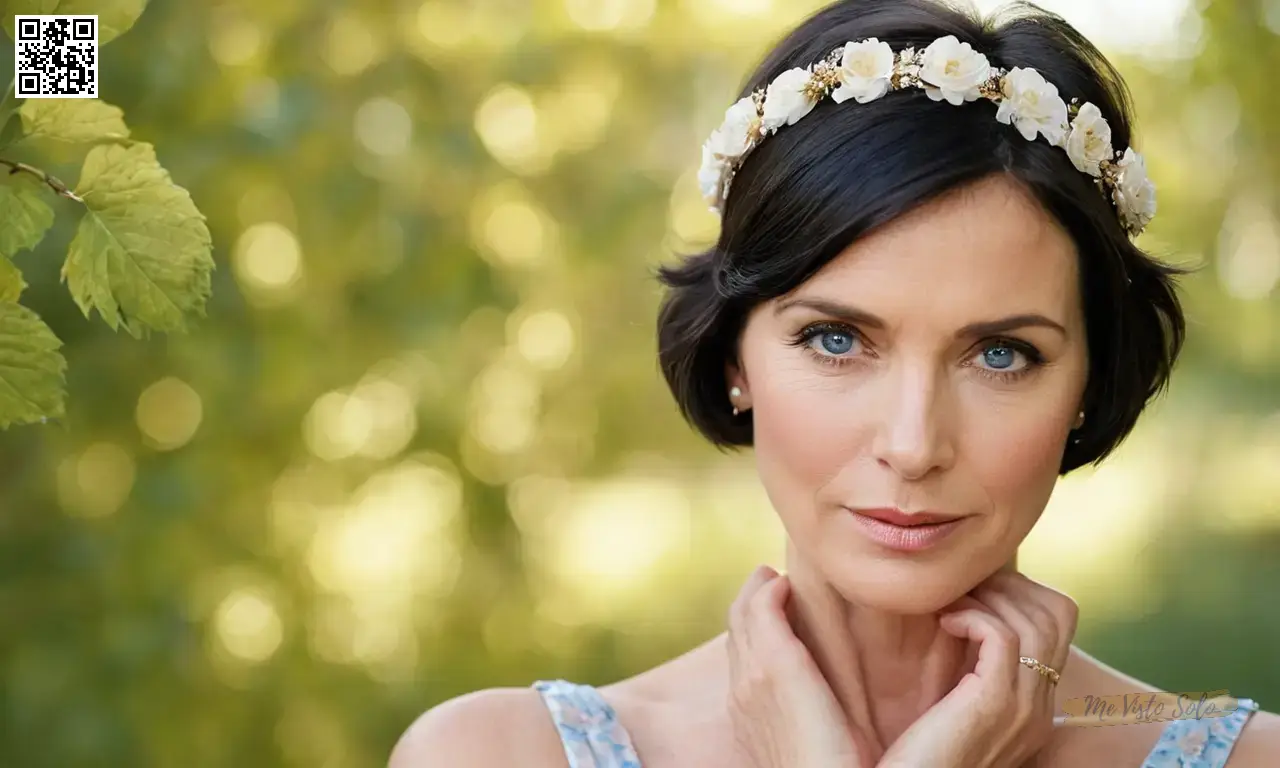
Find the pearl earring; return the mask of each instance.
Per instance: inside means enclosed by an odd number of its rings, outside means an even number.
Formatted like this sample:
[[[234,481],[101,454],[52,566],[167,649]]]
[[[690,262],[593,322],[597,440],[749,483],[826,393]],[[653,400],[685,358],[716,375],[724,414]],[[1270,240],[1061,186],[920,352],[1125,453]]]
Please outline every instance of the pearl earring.
[[[740,388],[734,385],[730,390],[730,398],[735,401],[742,393]],[[740,414],[740,410],[735,403],[732,409],[732,413],[735,417]]]
[[[1077,429],[1081,428],[1085,422],[1085,413],[1082,409],[1078,415],[1074,428]]]

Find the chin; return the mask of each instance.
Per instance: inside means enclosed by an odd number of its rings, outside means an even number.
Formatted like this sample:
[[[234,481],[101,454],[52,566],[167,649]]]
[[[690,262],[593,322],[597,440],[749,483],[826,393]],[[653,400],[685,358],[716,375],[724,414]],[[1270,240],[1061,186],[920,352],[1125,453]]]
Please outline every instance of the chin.
[[[823,569],[830,584],[849,602],[881,611],[909,615],[923,615],[937,612],[954,602],[983,580],[985,572],[975,571],[973,553],[959,550],[941,558],[931,559],[904,557],[849,556],[847,552],[838,557],[827,558]]]

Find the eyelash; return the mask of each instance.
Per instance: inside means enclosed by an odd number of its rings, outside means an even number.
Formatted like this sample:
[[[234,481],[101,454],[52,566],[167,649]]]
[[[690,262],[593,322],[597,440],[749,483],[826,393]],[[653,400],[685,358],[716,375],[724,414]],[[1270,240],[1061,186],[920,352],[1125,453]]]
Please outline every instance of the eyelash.
[[[852,363],[854,358],[820,353],[811,347],[810,342],[815,338],[828,333],[837,333],[849,336],[864,347],[867,343],[862,333],[853,327],[842,323],[823,322],[809,325],[803,329],[789,342],[790,346],[801,348],[821,364],[835,367],[839,367]],[[1014,371],[1001,371],[973,366],[979,373],[987,378],[1005,383],[1014,382],[1032,373],[1044,363],[1044,358],[1036,348],[1024,342],[1004,337],[995,337],[984,341],[980,349],[985,350],[1000,346],[1021,353],[1026,358],[1027,364],[1021,369]]]

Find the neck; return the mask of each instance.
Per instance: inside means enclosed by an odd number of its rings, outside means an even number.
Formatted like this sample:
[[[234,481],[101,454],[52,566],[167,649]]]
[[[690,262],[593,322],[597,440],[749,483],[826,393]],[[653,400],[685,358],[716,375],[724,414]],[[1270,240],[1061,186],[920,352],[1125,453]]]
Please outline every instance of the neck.
[[[976,663],[976,651],[967,641],[951,636],[939,627],[937,613],[914,615],[898,614],[852,603],[839,594],[819,573],[808,568],[788,543],[787,571],[795,586],[788,613],[795,633],[809,650],[853,726],[875,739],[878,754],[884,750],[915,721],[951,690]]]

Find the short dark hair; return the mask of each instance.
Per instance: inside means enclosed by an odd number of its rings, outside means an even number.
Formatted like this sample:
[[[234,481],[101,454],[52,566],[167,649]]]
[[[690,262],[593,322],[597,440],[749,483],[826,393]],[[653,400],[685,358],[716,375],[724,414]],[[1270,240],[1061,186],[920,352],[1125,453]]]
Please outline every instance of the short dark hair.
[[[1173,280],[1185,270],[1155,260],[1131,242],[1113,207],[1088,176],[1075,168],[1065,152],[1042,141],[1028,141],[995,120],[993,106],[982,100],[958,107],[932,101],[920,90],[907,90],[868,103],[839,105],[824,99],[809,118],[784,128],[750,154],[735,176],[715,246],[656,271],[667,291],[658,318],[659,364],[685,419],[719,448],[753,444],[751,417],[731,415],[725,365],[736,358],[738,338],[752,307],[794,290],[860,237],[932,199],[997,173],[1015,180],[1069,233],[1078,252],[1090,367],[1085,393],[1086,422],[1066,448],[1060,473],[1103,459],[1128,435],[1148,402],[1164,388],[1184,341],[1185,323]],[[788,69],[812,64],[846,42],[875,37],[897,49],[924,45],[950,34],[986,55],[994,67],[1034,67],[1067,98],[1096,104],[1110,125],[1114,148],[1130,146],[1132,130],[1128,92],[1122,78],[1099,51],[1062,18],[1023,2],[990,19],[929,0],[841,0],[811,16],[778,44],[744,85],[739,97],[748,95]]]

